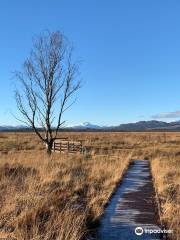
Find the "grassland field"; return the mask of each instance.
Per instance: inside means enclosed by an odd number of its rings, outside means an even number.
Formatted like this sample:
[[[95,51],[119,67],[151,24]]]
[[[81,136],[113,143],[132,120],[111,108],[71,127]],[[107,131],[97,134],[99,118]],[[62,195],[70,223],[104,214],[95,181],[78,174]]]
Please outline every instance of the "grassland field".
[[[86,239],[86,236],[95,231],[104,208],[122,177],[132,159],[150,159],[152,174],[157,195],[157,201],[159,205],[160,218],[165,227],[173,230],[172,239],[176,240],[180,239],[180,230],[179,232],[180,221],[180,132],[136,132],[112,133],[94,132],[58,133],[62,137],[67,137],[72,140],[83,140],[83,144],[87,149],[86,154],[81,154],[53,153],[50,158],[45,153],[43,144],[39,140],[33,133],[5,133],[0,133],[0,238],[6,238],[10,237],[15,240],[49,240],[53,239],[62,240],[77,240]]]

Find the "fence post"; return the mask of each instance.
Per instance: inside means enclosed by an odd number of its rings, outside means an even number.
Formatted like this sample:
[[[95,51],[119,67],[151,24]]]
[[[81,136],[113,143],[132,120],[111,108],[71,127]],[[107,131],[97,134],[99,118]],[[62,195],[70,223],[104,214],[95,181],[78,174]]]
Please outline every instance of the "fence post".
[[[67,143],[67,150],[69,154],[69,140]]]
[[[55,153],[55,142],[53,142],[53,150]]]

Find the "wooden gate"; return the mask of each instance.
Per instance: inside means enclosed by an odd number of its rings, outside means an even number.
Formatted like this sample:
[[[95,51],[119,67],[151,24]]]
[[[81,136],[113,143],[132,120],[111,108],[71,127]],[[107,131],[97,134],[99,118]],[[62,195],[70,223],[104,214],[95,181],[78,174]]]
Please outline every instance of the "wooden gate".
[[[56,152],[64,152],[75,153],[77,152],[84,153],[85,149],[85,147],[83,147],[82,140],[72,141],[73,140],[68,140],[68,138],[57,138],[54,142],[53,147],[53,151]]]

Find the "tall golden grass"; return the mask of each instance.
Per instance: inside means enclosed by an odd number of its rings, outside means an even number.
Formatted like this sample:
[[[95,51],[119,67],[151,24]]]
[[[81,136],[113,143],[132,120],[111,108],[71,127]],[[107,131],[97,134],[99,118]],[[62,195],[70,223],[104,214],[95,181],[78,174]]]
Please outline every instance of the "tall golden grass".
[[[76,240],[80,239],[92,232],[103,212],[104,207],[126,170],[131,159],[150,159],[154,181],[161,206],[161,219],[166,226],[174,231],[171,239],[178,239],[179,234],[178,229],[178,221],[180,218],[178,210],[179,173],[180,139],[180,133],[61,133],[65,136],[67,136],[71,139],[82,139],[88,150],[85,154],[65,154],[53,153],[50,160],[43,151],[44,146],[41,144],[33,133],[0,133],[0,238],[5,237],[12,237],[17,240],[38,240],[43,239]]]
[[[155,187],[158,194],[158,197],[160,201],[160,213],[161,221],[165,228],[171,230],[173,230],[173,232],[170,236],[172,235],[172,239],[174,239],[179,240],[180,236],[180,170],[179,172],[180,165],[179,152],[175,152],[177,153],[165,153],[161,154],[160,152],[155,158],[153,158],[151,166],[152,166],[152,172],[154,177],[155,183]]]

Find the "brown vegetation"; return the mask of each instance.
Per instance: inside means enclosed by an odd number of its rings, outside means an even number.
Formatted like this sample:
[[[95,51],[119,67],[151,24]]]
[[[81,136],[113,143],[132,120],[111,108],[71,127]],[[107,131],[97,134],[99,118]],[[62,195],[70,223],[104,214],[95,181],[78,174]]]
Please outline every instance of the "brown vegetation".
[[[82,139],[88,151],[84,154],[64,154],[53,153],[50,161],[43,152],[43,147],[33,133],[0,133],[0,233],[0,237],[5,237],[10,236],[17,240],[26,239],[24,240],[32,239],[36,240],[45,239],[76,240],[82,238],[96,227],[104,207],[127,167],[130,159],[142,159],[149,158],[152,163],[152,171],[161,207],[161,218],[168,228],[174,231],[173,238],[178,240],[178,220],[180,219],[178,210],[179,168],[179,157],[180,133],[63,133],[64,137],[68,136],[72,140]]]

